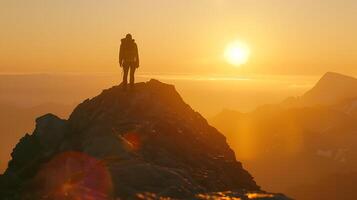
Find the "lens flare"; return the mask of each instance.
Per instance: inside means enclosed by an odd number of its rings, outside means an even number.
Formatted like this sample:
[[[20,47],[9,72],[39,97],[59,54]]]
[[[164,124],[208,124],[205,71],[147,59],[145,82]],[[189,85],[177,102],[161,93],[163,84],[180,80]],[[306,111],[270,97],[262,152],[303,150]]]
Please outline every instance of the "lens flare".
[[[65,152],[56,156],[47,163],[43,165],[32,183],[33,193],[36,193],[37,198],[58,200],[65,199],[88,200],[95,199],[99,200],[110,199],[113,187],[110,173],[104,164],[100,161],[86,154],[78,152]]]
[[[134,132],[128,132],[123,135],[123,137],[128,143],[131,147],[132,150],[137,151],[140,149],[141,145],[141,140],[138,133]]]

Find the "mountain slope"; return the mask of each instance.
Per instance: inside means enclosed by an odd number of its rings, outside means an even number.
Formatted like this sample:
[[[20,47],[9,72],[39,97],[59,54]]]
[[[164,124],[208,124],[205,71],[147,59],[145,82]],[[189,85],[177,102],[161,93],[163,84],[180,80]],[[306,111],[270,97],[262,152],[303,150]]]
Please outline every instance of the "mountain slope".
[[[133,199],[152,197],[192,198],[198,194],[223,191],[235,191],[243,194],[242,199],[249,197],[243,195],[248,191],[257,191],[262,193],[250,174],[236,160],[234,153],[229,147],[224,136],[214,128],[208,125],[207,121],[198,113],[192,110],[182,99],[173,87],[151,79],[148,83],[137,83],[134,90],[125,90],[119,86],[103,91],[99,96],[86,100],[75,109],[68,120],[63,120],[53,115],[49,114],[37,119],[36,129],[32,135],[26,135],[15,148],[8,168],[0,180],[0,194],[14,198],[43,199],[74,199],[78,198],[89,199],[110,199],[114,198]],[[270,198],[287,199],[281,195],[271,195]]]
[[[348,180],[338,179],[332,184],[322,184],[325,179],[332,180],[335,174],[348,173],[354,174],[357,166],[357,123],[357,99],[353,98],[357,93],[356,79],[334,73],[327,73],[314,88],[298,99],[290,100],[290,104],[283,102],[282,104],[261,106],[252,112],[243,114],[232,111],[223,111],[210,121],[213,126],[224,132],[228,142],[235,151],[238,159],[242,161],[263,188],[272,191],[281,191],[297,199],[317,199],[318,195],[321,199],[334,199],[345,194],[349,194],[351,199],[356,199],[357,195],[351,193],[350,187],[355,187],[350,182],[357,181],[356,176],[351,176]],[[317,191],[326,191],[328,186],[332,186],[328,193],[320,197]],[[271,177],[281,177],[278,179],[271,179]],[[331,188],[335,184],[341,186]]]
[[[306,92],[303,96],[296,98],[291,97],[286,100],[282,103],[282,106],[291,107],[303,107],[307,106],[328,105],[333,105],[341,102],[347,99],[356,98],[357,96],[357,80],[356,78],[332,72],[327,72],[317,83],[312,89]]]
[[[343,100],[350,98],[357,97],[357,79],[337,73],[329,72],[328,71],[314,87],[303,96],[303,101],[307,104],[322,104],[329,105],[338,103]]]
[[[250,113],[244,115],[238,114],[236,117],[219,115],[219,120],[214,119],[210,122],[220,130],[224,130],[229,143],[236,153],[238,159],[242,161],[247,169],[251,172],[264,189],[271,191],[281,191],[297,199],[315,199],[319,196],[316,191],[326,191],[327,186],[339,185],[338,189],[330,190],[328,194],[324,194],[322,199],[331,200],[348,192],[351,195],[349,199],[354,199],[357,197],[354,193],[350,193],[351,182],[357,181],[356,176],[352,177],[348,180],[338,179],[334,183],[322,185],[321,179],[323,179],[337,173],[352,173],[357,168],[357,128],[355,112],[346,112],[344,108],[349,106],[343,103],[344,107],[336,106],[293,108],[288,109],[265,107]],[[273,179],[270,177],[280,177]],[[325,197],[330,195],[330,199]]]

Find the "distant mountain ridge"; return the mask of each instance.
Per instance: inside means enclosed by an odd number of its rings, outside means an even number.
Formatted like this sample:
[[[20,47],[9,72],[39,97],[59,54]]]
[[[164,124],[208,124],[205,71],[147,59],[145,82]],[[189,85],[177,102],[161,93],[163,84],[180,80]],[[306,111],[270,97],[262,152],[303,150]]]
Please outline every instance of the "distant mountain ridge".
[[[262,187],[272,191],[279,190],[296,199],[313,200],[319,199],[332,200],[336,199],[355,200],[357,196],[353,189],[357,180],[356,172],[357,162],[357,82],[355,78],[335,73],[326,73],[314,87],[299,98],[290,98],[280,104],[260,106],[254,111],[242,114],[236,111],[229,111],[223,110],[209,122],[224,133],[228,142],[236,152],[237,158],[243,161],[247,167],[255,176],[258,182],[262,183]],[[319,191],[326,191],[330,187],[329,193],[320,195]],[[337,174],[348,174],[343,178],[338,178]],[[281,179],[270,179],[271,174]],[[325,183],[326,180],[335,182]]]
[[[299,106],[306,106],[327,105],[331,105],[339,103],[344,100],[353,98],[357,97],[357,79],[353,77],[344,75],[338,73],[332,72],[327,72],[317,83],[312,89],[306,92],[303,96],[295,98],[290,98],[282,103],[285,106],[290,106],[294,107]]]

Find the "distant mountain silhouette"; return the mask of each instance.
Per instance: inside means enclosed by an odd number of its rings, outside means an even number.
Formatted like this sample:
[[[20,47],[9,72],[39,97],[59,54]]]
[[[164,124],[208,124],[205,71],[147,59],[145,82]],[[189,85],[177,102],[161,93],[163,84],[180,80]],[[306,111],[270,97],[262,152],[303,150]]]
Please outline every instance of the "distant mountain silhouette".
[[[26,134],[15,147],[12,154],[12,158],[4,175],[0,176],[0,198],[5,199],[104,199],[158,199],[162,197],[170,197],[176,199],[201,199],[237,197],[244,200],[259,197],[266,199],[289,199],[282,195],[264,193],[250,175],[236,159],[234,153],[227,144],[224,136],[214,128],[210,126],[204,118],[185,103],[172,85],[168,85],[155,80],[136,84],[134,90],[124,90],[120,85],[103,91],[100,95],[85,101],[76,107],[67,121],[50,114],[45,115],[36,119],[36,128],[32,135]]]
[[[327,105],[331,105],[336,104],[344,100],[357,97],[357,79],[352,77],[332,72],[329,72],[324,75],[312,89],[305,93],[302,97],[294,98],[290,98],[285,101],[283,105],[292,106],[306,106]]]
[[[319,197],[323,199],[330,200],[337,196],[344,194],[351,194],[349,184],[357,182],[357,176],[351,176],[348,180],[336,179],[335,183],[320,185],[325,180],[333,180],[334,174],[349,173],[354,174],[357,167],[357,98],[353,98],[357,91],[356,79],[334,73],[327,73],[317,84],[316,86],[288,107],[285,101],[281,104],[261,106],[252,112],[243,114],[235,111],[223,111],[211,120],[210,123],[225,133],[228,142],[235,151],[238,159],[245,163],[245,165],[262,185],[264,189],[281,191],[297,199],[317,199],[317,194],[311,195],[317,191],[327,191],[328,186],[336,184],[347,187],[332,187],[328,194]],[[353,193],[349,199],[356,199],[357,195]],[[281,178],[271,180],[271,176]]]
[[[10,158],[10,154],[14,146],[23,135],[26,132],[32,131],[35,123],[34,121],[37,117],[45,114],[49,112],[55,113],[61,117],[66,117],[70,114],[73,109],[74,105],[65,105],[54,103],[45,103],[35,106],[28,107],[20,106],[10,102],[0,102],[0,129],[1,137],[0,144],[1,148],[0,155],[0,174],[6,169],[8,161]]]

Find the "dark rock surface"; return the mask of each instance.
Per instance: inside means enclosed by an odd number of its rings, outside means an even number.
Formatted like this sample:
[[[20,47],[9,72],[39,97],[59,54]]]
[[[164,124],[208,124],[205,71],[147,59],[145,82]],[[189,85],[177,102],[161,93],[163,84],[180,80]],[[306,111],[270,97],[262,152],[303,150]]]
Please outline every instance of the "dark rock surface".
[[[98,96],[84,102],[75,109],[68,120],[63,120],[51,114],[38,118],[36,128],[33,134],[24,136],[15,148],[7,170],[0,178],[0,199],[141,199],[157,199],[161,197],[169,197],[179,199],[203,199],[208,196],[219,199],[217,195],[233,195],[235,191],[248,199],[247,192],[252,191],[264,194],[251,176],[236,159],[234,153],[226,142],[226,138],[214,128],[208,125],[207,121],[198,113],[191,109],[182,99],[173,86],[154,80],[144,83],[138,83],[133,90],[125,90],[120,85],[104,91]],[[263,199],[288,199],[281,195],[266,195]],[[222,191],[232,191],[225,194],[221,193],[213,194]],[[258,194],[255,199],[260,199]]]

